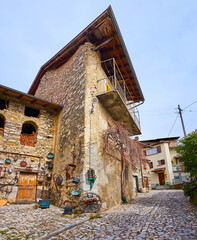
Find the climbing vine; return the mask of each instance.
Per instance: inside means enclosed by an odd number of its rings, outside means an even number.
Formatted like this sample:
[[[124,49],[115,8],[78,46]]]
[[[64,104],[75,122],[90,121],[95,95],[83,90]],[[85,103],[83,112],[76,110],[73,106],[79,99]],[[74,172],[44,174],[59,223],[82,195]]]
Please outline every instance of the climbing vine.
[[[110,154],[108,153],[119,151],[121,156],[122,167],[121,178],[121,188],[122,198],[126,198],[126,181],[125,175],[126,165],[130,163],[131,164],[133,169],[137,169],[137,167],[141,165],[145,168],[146,166],[146,158],[143,152],[143,150],[141,146],[137,141],[130,138],[130,134],[126,128],[124,127],[122,123],[118,122],[113,122],[113,125],[108,128],[104,133],[103,140],[103,152],[106,154]]]

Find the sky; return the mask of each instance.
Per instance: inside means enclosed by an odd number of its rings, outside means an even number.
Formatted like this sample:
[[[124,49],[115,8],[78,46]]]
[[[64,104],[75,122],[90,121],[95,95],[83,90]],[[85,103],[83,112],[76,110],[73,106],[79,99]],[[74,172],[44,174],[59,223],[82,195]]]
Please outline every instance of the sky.
[[[140,140],[177,136],[184,137],[181,123],[177,108],[179,103],[183,110],[182,114],[187,134],[197,129],[197,8],[197,0],[191,0],[101,0],[97,1],[87,0],[75,0],[71,1],[65,0],[36,0],[32,1],[28,0],[0,0],[0,32],[1,36],[0,53],[0,84],[23,92],[27,92],[40,68],[48,60],[70,41],[110,5],[111,5],[127,48],[145,99],[144,105],[139,106],[141,129],[142,135],[138,136]]]

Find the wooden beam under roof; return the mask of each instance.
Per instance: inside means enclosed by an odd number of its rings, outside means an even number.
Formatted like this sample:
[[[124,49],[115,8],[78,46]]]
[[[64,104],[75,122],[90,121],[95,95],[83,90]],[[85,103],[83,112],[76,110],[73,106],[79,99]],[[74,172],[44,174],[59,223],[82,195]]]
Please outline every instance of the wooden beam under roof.
[[[96,51],[102,48],[109,43],[113,41],[114,38],[112,37],[109,39],[108,39],[101,43],[97,46],[96,45],[93,49],[93,51]]]

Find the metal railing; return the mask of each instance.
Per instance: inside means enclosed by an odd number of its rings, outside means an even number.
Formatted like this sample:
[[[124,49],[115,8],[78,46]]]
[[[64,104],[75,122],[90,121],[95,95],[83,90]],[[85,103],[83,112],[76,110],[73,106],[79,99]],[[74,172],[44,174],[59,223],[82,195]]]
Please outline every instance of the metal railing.
[[[173,171],[181,171],[181,167],[179,166],[172,166]]]
[[[114,71],[105,78],[97,80],[98,86],[98,92],[102,93],[107,92],[111,90],[115,90],[118,91],[118,92],[130,113],[132,117],[139,129],[140,129],[140,123],[139,112],[136,106],[135,105],[133,98],[129,89],[115,61],[115,59],[104,60],[103,62],[111,61],[111,68]]]

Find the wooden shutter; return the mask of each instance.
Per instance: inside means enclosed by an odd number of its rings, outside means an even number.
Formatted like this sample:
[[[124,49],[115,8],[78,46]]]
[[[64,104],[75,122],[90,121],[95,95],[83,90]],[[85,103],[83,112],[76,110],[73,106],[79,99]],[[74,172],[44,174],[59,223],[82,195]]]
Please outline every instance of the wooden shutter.
[[[153,162],[150,162],[149,164],[150,168],[153,168]]]
[[[164,165],[165,164],[165,160],[163,160],[165,159],[161,160],[161,165]]]
[[[161,151],[161,146],[157,146],[157,153],[160,153]]]

